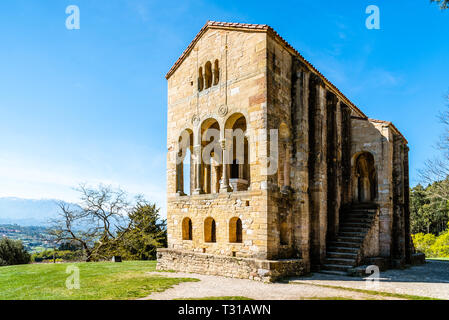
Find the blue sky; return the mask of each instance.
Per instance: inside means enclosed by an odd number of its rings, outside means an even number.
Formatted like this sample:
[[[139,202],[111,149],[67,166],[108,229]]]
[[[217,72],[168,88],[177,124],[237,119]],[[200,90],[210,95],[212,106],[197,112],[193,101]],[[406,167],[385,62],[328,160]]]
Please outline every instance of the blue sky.
[[[408,139],[410,145],[411,183],[418,182],[417,171],[425,160],[435,153],[434,145],[442,128],[435,117],[445,106],[444,95],[449,89],[449,10],[443,12],[426,0],[402,1],[381,0],[325,1],[229,1],[61,0],[38,1],[28,0],[0,1],[0,38],[2,45],[0,52],[0,196],[12,196],[28,198],[53,198],[75,201],[78,195],[71,189],[81,182],[119,185],[132,193],[142,193],[165,210],[166,115],[166,82],[164,75],[207,20],[269,24],[299,51],[370,117],[393,121]],[[380,8],[381,30],[369,30],[365,27],[366,7],[374,4]],[[79,5],[81,16],[81,30],[66,30],[67,5]]]

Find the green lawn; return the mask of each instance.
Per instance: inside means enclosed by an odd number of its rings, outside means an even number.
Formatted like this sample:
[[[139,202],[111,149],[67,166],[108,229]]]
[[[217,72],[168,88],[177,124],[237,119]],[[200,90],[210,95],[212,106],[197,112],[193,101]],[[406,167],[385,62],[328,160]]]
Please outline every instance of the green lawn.
[[[163,291],[181,282],[192,281],[197,281],[196,279],[180,278],[166,278],[162,276],[147,275],[146,272],[155,271],[156,261],[130,261],[119,263],[105,262],[50,264],[35,264],[15,266],[0,267],[0,300],[65,300],[69,299],[78,300],[89,300],[132,299],[144,297],[154,292]],[[79,267],[80,289],[66,289],[66,280],[71,274],[66,274],[66,268],[71,265]]]

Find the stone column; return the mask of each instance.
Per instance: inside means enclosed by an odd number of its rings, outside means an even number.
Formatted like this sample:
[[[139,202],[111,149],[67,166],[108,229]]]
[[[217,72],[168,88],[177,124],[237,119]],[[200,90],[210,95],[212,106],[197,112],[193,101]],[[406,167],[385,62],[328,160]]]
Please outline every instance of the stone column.
[[[312,74],[310,80],[310,89],[309,126],[311,126],[309,132],[309,146],[310,150],[309,167],[309,185],[311,213],[311,262],[313,268],[324,262],[326,251],[327,215],[327,120],[326,111],[325,84],[318,75]]]
[[[204,164],[204,184],[203,191],[206,193],[211,193],[211,169],[210,171],[211,166],[210,163],[208,164]]]
[[[335,212],[336,216],[335,218],[336,230],[338,233],[339,227],[341,207],[342,201],[341,202],[342,196],[342,185],[343,181],[342,174],[342,124],[341,103],[338,99],[336,106],[336,136],[337,134],[336,141],[336,183],[335,200],[336,208]]]
[[[327,186],[328,182],[327,177],[327,127],[326,104],[326,90],[323,83],[318,84],[319,99],[318,104],[320,113],[319,116],[322,117],[321,128],[316,128],[322,135],[318,137],[320,146],[320,154],[318,167],[319,167],[318,173],[316,181],[318,183],[319,205],[319,238],[320,252],[319,250],[320,263],[323,263],[326,256],[326,246],[327,224],[327,214],[328,210],[327,203]]]
[[[300,257],[306,261],[307,267],[309,267],[310,235],[310,221],[309,198],[308,190],[309,186],[308,164],[309,158],[309,127],[308,123],[309,99],[309,80],[310,74],[306,66],[298,59],[294,59],[292,69],[292,94],[291,155],[290,172],[294,174],[294,178],[290,181],[290,185],[295,191],[293,194],[293,216],[292,214],[293,225],[294,245]]]
[[[288,144],[286,144],[285,151],[284,170],[284,187],[289,188],[290,186],[290,157],[289,148]]]
[[[226,149],[226,141],[227,140],[224,139],[220,140],[220,141],[222,149],[222,163],[223,161],[222,170],[222,177],[220,187],[220,191],[221,193],[225,192],[229,192],[232,190],[231,189],[229,185],[229,169],[228,165],[229,161],[228,157],[228,153]]]
[[[177,153],[176,162],[177,160],[176,167],[176,192],[178,195],[183,196],[185,195],[183,185],[184,183],[183,178],[184,180],[183,173],[183,161],[180,160],[181,154],[182,156],[182,151],[181,151]]]
[[[193,193],[194,194],[203,194],[204,192],[202,186],[202,168],[201,149],[201,145],[196,145],[194,146],[195,162],[194,161],[195,169],[195,189]]]
[[[281,189],[281,193],[288,194],[290,190],[290,159],[289,144],[290,146],[289,140],[287,140],[283,142],[284,147],[284,151],[283,172],[283,185]]]

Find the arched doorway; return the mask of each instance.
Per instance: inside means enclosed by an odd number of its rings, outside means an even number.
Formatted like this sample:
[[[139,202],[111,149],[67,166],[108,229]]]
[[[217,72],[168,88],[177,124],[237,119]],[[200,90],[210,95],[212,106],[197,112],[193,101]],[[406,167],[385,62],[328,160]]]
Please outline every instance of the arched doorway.
[[[355,202],[363,203],[372,202],[376,199],[377,193],[377,177],[375,168],[374,163],[374,158],[372,154],[368,152],[363,152],[356,157],[355,164],[354,191],[354,198]]]

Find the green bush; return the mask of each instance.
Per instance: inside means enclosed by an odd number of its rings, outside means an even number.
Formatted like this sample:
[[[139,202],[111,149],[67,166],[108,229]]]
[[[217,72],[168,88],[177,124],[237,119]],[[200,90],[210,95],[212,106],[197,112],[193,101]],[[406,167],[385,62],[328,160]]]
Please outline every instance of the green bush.
[[[436,236],[432,234],[417,233],[412,235],[413,242],[415,247],[416,251],[423,253],[427,256],[429,257],[433,256],[433,253],[431,249],[432,245],[434,244],[436,240]]]
[[[53,261],[54,257],[57,261],[79,261],[83,260],[83,254],[81,250],[76,251],[66,250],[46,250],[41,252],[33,254],[31,258],[33,262],[38,262]]]
[[[26,250],[23,245],[21,241],[8,239],[9,238],[4,238],[0,240],[0,266],[14,265],[23,264],[28,264],[31,260],[30,254]]]
[[[446,231],[439,236],[438,236],[436,240],[430,249],[434,256],[437,257],[448,258],[449,256],[449,230]]]
[[[449,222],[448,225],[448,229],[439,235],[438,237],[433,234],[429,234],[419,233],[412,235],[412,239],[416,250],[423,253],[428,257],[443,258],[449,257]]]

